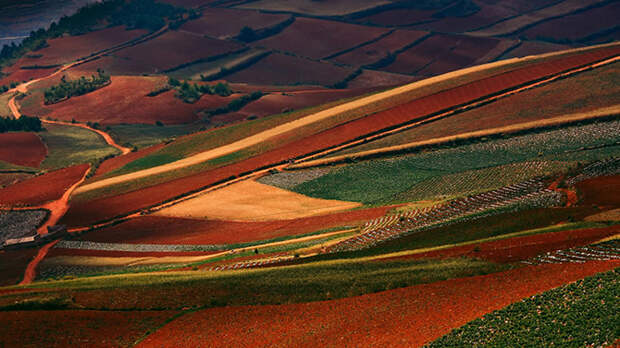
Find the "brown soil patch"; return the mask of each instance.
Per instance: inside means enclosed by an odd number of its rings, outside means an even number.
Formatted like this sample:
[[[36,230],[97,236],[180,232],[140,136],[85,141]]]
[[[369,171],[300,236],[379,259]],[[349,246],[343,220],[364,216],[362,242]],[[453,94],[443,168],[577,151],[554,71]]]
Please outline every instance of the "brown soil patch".
[[[591,204],[616,207],[620,206],[620,175],[616,175],[612,176],[605,176],[586,180],[576,184],[576,186],[582,204]]]

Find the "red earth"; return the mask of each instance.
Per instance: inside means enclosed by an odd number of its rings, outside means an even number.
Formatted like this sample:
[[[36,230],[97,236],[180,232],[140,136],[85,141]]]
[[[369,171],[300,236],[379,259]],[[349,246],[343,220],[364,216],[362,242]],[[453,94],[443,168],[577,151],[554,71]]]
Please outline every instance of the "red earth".
[[[357,66],[369,65],[375,63],[384,58],[389,54],[401,49],[428,35],[428,33],[423,31],[397,30],[373,43],[360,47],[352,51],[339,55],[332,59],[332,61],[342,64],[347,64]]]
[[[570,48],[570,46],[559,44],[549,43],[545,42],[531,41],[525,41],[520,43],[517,47],[505,53],[501,58],[506,58],[523,57],[531,55],[543,54],[546,53],[556,51],[566,50]]]
[[[19,69],[3,70],[3,73],[7,73],[10,75],[0,78],[0,85],[8,85],[13,82],[21,82],[44,77],[49,75],[54,72],[58,68],[49,68],[45,69]]]
[[[292,52],[296,55],[313,59],[320,59],[328,57],[344,50],[349,49],[374,39],[388,32],[388,29],[376,27],[362,26],[346,23],[301,17],[297,17],[294,23],[278,34],[257,42],[256,45],[266,47],[280,51]]]
[[[478,38],[460,35],[444,34],[435,34],[419,43],[411,48],[397,55],[395,61],[384,69],[387,71],[397,73],[431,76],[459,69],[471,65],[498,45],[502,41],[492,38]]]
[[[339,67],[335,65],[277,53],[273,53],[247,68],[224,77],[226,81],[262,85],[295,85],[299,84],[310,85],[332,85],[343,80],[355,71],[351,68]]]
[[[517,15],[519,12],[512,6],[515,1],[505,2],[498,1],[492,4],[485,4],[481,1],[476,3],[482,5],[480,10],[468,16],[448,16],[432,22],[424,23],[413,26],[413,28],[432,31],[449,33],[460,32],[460,33],[473,30],[490,25],[501,20]],[[544,2],[550,3],[556,1],[550,0],[531,2],[533,7]]]
[[[401,8],[399,9],[391,9],[355,20],[360,23],[377,25],[382,26],[401,26],[412,25],[424,22],[430,22],[438,20],[432,16],[437,10],[421,10],[405,8]]]
[[[74,256],[97,257],[159,257],[176,256],[180,257],[185,256],[204,256],[219,253],[219,251],[207,252],[200,251],[198,252],[136,252],[101,250],[87,250],[77,249],[57,248],[53,248],[47,253],[47,258],[58,256]]]
[[[131,346],[140,338],[148,332],[163,324],[175,315],[178,311],[102,311],[80,310],[53,310],[51,311],[6,311],[0,312],[0,335],[3,340],[3,345],[10,347],[67,347],[71,346],[90,347],[112,347]]]
[[[620,226],[612,226],[612,227],[585,229],[563,231],[539,234],[505,239],[456,247],[399,257],[381,259],[380,261],[389,261],[397,259],[407,259],[452,258],[463,256],[473,258],[479,258],[501,263],[505,263],[522,261],[550,251],[573,248],[590,244],[607,237],[620,233]]]
[[[198,19],[190,21],[181,26],[180,30],[221,39],[234,37],[238,35],[243,27],[247,26],[255,30],[272,27],[289,19],[291,16],[287,14],[276,14],[264,13],[257,11],[241,10],[226,8],[207,8],[202,11],[202,16]],[[243,22],[238,19],[243,17]]]
[[[22,166],[34,167],[37,168],[45,158],[47,154],[47,149],[37,134],[30,132],[18,132],[14,133],[4,133],[0,134],[0,161],[4,161],[10,163]]]
[[[125,155],[114,157],[107,160],[100,164],[93,178],[93,180],[107,173],[115,170],[121,168],[127,164],[150,154],[154,152],[159,150],[165,146],[164,144],[159,144],[152,146],[139,150],[135,152],[131,152]]]
[[[29,66],[38,65],[42,66],[49,65],[56,65],[68,63],[118,45],[147,34],[147,30],[127,30],[121,26],[114,27],[95,31],[81,35],[57,38],[48,40],[49,46],[32,53],[43,57],[31,58],[27,56],[19,60],[15,66]]]
[[[550,39],[559,41],[566,40],[576,41],[587,38],[598,33],[606,32],[617,26],[617,14],[620,13],[620,3],[616,2],[612,2],[604,6],[597,7],[584,11],[543,22],[530,28],[518,34],[529,39]]]
[[[203,95],[200,100],[193,104],[186,103],[174,96],[175,91],[168,91],[153,97],[146,96],[152,91],[162,86],[165,82],[165,77],[111,76],[112,84],[82,96],[73,97],[68,100],[52,105],[43,106],[43,100],[39,100],[39,106],[50,111],[46,116],[66,121],[74,120],[81,122],[98,122],[102,124],[140,123],[153,124],[158,120],[166,124],[179,124],[193,122],[199,118],[197,112],[204,109],[211,109],[226,105],[240,95],[232,95],[228,97],[222,97],[215,95]],[[28,108],[24,108],[24,112],[28,112]]]
[[[210,38],[204,36],[182,31],[168,31],[160,36],[131,47],[116,52],[114,56],[122,59],[126,59],[137,64],[143,64],[149,66],[152,70],[146,72],[155,73],[160,72],[203,59],[209,58],[226,54],[240,50],[243,46],[238,43]]]
[[[37,248],[28,248],[30,249],[18,250],[10,250],[0,251],[0,286],[15,285],[21,281],[24,275],[24,271],[30,262],[35,256],[37,253]]]
[[[84,174],[89,168],[89,164],[82,164],[50,172],[43,175],[32,178],[4,188],[0,190],[0,206],[12,206],[27,205],[34,206],[42,204],[46,202],[58,199],[63,195],[65,191],[77,182],[82,179]]]
[[[483,315],[525,298],[554,288],[620,266],[620,261],[610,261],[579,264],[552,264],[524,267],[494,274],[442,281],[345,299],[299,304],[229,307],[208,309],[188,314],[173,321],[149,336],[140,346],[147,347],[175,345],[180,346],[250,346],[255,347],[278,346],[337,346],[345,344],[352,346],[400,346],[404,347],[421,346]]]
[[[620,47],[612,47],[577,55],[552,59],[531,67],[518,69],[473,82],[405,103],[391,109],[349,122],[287,144],[280,139],[280,147],[252,158],[230,165],[211,170],[207,176],[202,173],[174,180],[166,183],[111,197],[97,199],[71,208],[63,221],[73,226],[96,222],[127,213],[127,207],[137,210],[147,207],[179,195],[179,192],[187,192],[211,185],[241,173],[246,173],[271,164],[275,164],[351,140],[363,135],[401,124],[413,120],[422,119],[428,115],[453,106],[460,105],[493,93],[575,67],[594,62],[618,53]]]
[[[361,74],[347,84],[347,88],[362,88],[368,86],[387,87],[403,85],[420,79],[422,78],[408,75],[397,74],[375,70],[363,70]]]
[[[33,175],[34,174],[22,173],[0,173],[0,188],[12,185],[16,183],[27,179],[32,177]]]
[[[581,204],[592,204],[617,208],[620,206],[620,195],[617,193],[620,192],[620,175],[615,175],[613,176],[604,176],[586,180],[578,183],[576,186]]]
[[[77,239],[96,242],[140,244],[229,244],[265,240],[285,236],[299,235],[339,226],[355,224],[383,216],[391,207],[381,207],[312,217],[289,220],[262,222],[238,222],[211,220],[198,220],[151,216],[138,217],[111,227],[86,233]]]

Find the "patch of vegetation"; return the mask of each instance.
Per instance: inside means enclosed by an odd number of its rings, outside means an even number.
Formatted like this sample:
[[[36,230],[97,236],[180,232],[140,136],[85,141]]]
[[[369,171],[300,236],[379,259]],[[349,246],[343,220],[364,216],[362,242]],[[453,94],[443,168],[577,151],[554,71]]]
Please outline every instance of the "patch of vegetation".
[[[233,92],[228,83],[221,82],[214,85],[207,85],[189,84],[186,80],[182,83],[174,78],[169,78],[169,83],[170,89],[175,88],[177,92],[175,96],[187,103],[194,103],[200,99],[205,94],[226,97],[230,96]]]
[[[236,38],[238,40],[247,43],[263,39],[270,36],[277,34],[293,23],[296,17],[292,16],[286,20],[271,27],[256,30],[248,26],[244,26],[240,31]]]
[[[245,95],[239,98],[233,100],[226,106],[204,112],[209,116],[224,114],[237,111],[241,109],[245,106],[251,102],[259,99],[266,94],[260,91],[256,91],[248,95]]]
[[[48,148],[48,155],[42,164],[42,168],[61,168],[76,164],[87,163],[95,163],[99,160],[107,156],[117,154],[118,150],[108,145],[101,136],[89,130],[77,127],[58,125],[48,125],[45,132],[40,133],[41,138]]]
[[[63,293],[73,297],[77,307],[107,309],[140,308],[179,308],[189,306],[215,307],[229,305],[274,304],[305,302],[349,297],[391,289],[455,278],[487,274],[507,269],[507,266],[481,261],[462,258],[458,259],[431,261],[397,261],[381,263],[347,260],[278,268],[228,272],[177,272],[84,278],[35,284],[30,287],[39,288],[57,288]],[[25,294],[17,297],[28,298],[32,294]]]
[[[92,75],[90,79],[83,76],[80,79],[67,81],[65,76],[62,77],[60,83],[45,89],[44,94],[45,104],[53,104],[70,98],[74,96],[80,96],[103,87],[110,83],[110,75],[105,73],[103,70],[97,69],[97,75]]]
[[[99,27],[103,24],[110,26],[124,25],[129,29],[145,29],[153,31],[160,29],[168,22],[172,24],[179,23],[188,18],[197,16],[196,10],[183,9],[169,4],[157,2],[153,0],[107,0],[82,7],[77,13],[68,17],[64,16],[57,22],[52,23],[47,30],[41,29],[31,32],[29,37],[25,39],[18,45],[4,45],[0,53],[0,66],[6,65],[28,53],[46,47],[48,39],[60,37],[66,34],[77,35],[89,32]]]
[[[486,315],[459,328],[431,343],[428,347],[467,347],[476,346],[499,347],[509,346],[532,347],[595,347],[611,345],[620,337],[618,326],[620,319],[620,302],[618,296],[620,292],[620,268],[603,273],[545,292]]]
[[[17,301],[11,304],[0,306],[0,311],[13,311],[36,310],[60,310],[69,308],[72,302],[71,299],[63,297],[51,296],[53,297],[40,297],[32,298],[21,301]]]
[[[40,119],[35,117],[23,116],[17,119],[10,117],[0,117],[0,133],[15,131],[34,132],[39,132],[44,128],[42,128]]]
[[[537,229],[572,220],[577,221],[597,212],[597,208],[587,207],[571,207],[569,208],[540,208],[502,214],[471,220],[458,222],[449,225],[432,228],[381,243],[370,248],[362,250],[317,256],[314,260],[338,259],[343,258],[354,258],[379,255],[396,252],[450,245],[490,238],[497,237],[523,231]],[[536,233],[551,232],[546,229],[532,232]],[[599,225],[585,224],[583,228]],[[580,226],[570,225],[570,228],[580,228]],[[565,227],[558,226],[560,230]]]
[[[168,142],[178,137],[198,131],[201,127],[195,124],[179,125],[168,125],[160,126],[153,124],[121,124],[105,126],[108,132],[118,143],[128,147],[136,147],[139,149],[164,142]]]

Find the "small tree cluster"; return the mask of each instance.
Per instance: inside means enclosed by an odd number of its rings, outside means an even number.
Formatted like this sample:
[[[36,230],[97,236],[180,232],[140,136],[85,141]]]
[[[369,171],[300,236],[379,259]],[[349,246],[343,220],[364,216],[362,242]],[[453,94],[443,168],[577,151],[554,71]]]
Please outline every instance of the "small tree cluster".
[[[79,79],[75,80],[67,81],[65,76],[62,77],[60,84],[50,87],[44,91],[45,104],[53,104],[66,99],[88,93],[102,87],[110,82],[110,76],[98,68],[97,75],[92,75],[90,79],[83,76]]]
[[[205,94],[212,95],[216,95],[226,97],[231,95],[232,91],[230,87],[227,83],[219,83],[215,85],[206,85],[190,84],[185,81],[178,86],[177,90],[176,97],[182,100],[187,103],[193,103],[200,99],[201,96]]]
[[[42,130],[41,121],[35,117],[23,116],[18,119],[7,117],[0,117],[0,133],[12,131],[27,131],[38,132]]]

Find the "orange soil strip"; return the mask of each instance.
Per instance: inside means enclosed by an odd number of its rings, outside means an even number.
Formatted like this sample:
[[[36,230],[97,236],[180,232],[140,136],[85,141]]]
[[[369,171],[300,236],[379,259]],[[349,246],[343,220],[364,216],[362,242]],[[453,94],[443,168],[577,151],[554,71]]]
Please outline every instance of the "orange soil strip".
[[[580,264],[551,264],[525,267],[489,275],[449,280],[345,299],[299,304],[230,307],[214,308],[188,314],[173,321],[149,336],[139,347],[167,346],[217,347],[244,346],[260,347],[289,346],[339,346],[345,344],[352,346],[400,346],[404,347],[421,346],[483,315],[525,298],[592,275],[619,267],[620,261],[609,261]]]
[[[288,169],[294,169],[305,168],[332,163],[341,162],[346,159],[355,158],[357,159],[425,147],[430,146],[435,146],[461,140],[471,139],[500,134],[508,134],[528,130],[546,127],[556,126],[620,114],[620,105],[614,106],[595,110],[589,112],[565,115],[542,120],[521,123],[512,125],[465,133],[399,145],[364,151],[356,153],[337,156],[300,163],[289,166]],[[315,157],[323,156],[330,153],[359,144],[366,142],[411,128],[420,124],[429,122],[435,119],[446,117],[446,114],[442,114],[428,119],[374,136],[360,140],[316,154]],[[620,60],[619,56],[613,60]]]
[[[428,85],[474,72],[514,63],[521,59],[509,59],[464,69],[416,82],[339,105],[275,127],[223,146],[196,154],[174,162],[99,181],[80,187],[78,193],[86,192],[100,188],[124,182],[167,172],[187,167],[238,151],[277,137],[286,133],[300,128],[338,115],[351,110],[359,109],[382,100],[414,90]]]
[[[18,285],[26,285],[32,283],[32,282],[36,276],[36,269],[39,264],[46,256],[49,251],[59,240],[56,240],[41,247],[38,252],[34,259],[29,263],[25,271],[23,280]]]
[[[311,198],[300,194],[263,184],[250,180],[245,180],[215,191],[158,211],[156,215],[175,217],[194,218],[204,218],[233,221],[259,221],[286,220],[326,214],[341,211],[348,210],[359,207],[360,203]]]

